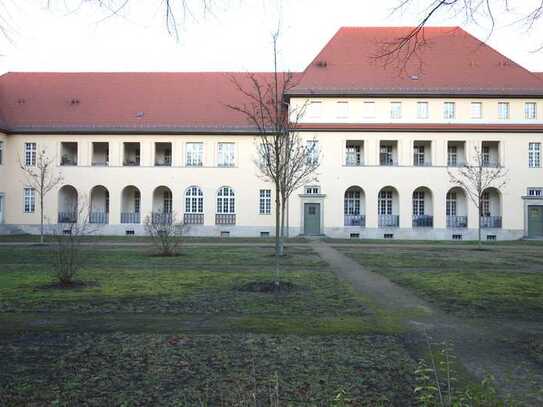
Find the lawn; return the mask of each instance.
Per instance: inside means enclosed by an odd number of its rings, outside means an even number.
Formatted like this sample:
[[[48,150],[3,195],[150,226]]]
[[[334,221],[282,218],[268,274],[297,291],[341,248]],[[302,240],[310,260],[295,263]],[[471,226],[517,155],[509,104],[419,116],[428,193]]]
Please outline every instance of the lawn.
[[[399,284],[413,290],[418,294],[445,310],[461,316],[480,317],[513,318],[531,320],[541,320],[543,316],[543,252],[539,245],[522,244],[499,246],[491,245],[482,251],[467,245],[460,245],[443,249],[438,246],[417,247],[386,245],[379,247],[337,247],[342,251],[370,270],[382,274]]]
[[[308,247],[290,247],[286,258],[281,260],[280,280],[291,285],[290,290],[276,294],[249,291],[250,283],[273,280],[273,248],[268,246],[187,247],[181,256],[166,258],[153,256],[148,247],[104,246],[88,247],[85,254],[86,266],[77,278],[88,285],[73,289],[51,288],[53,256],[49,247],[37,246],[0,246],[0,405],[179,405],[184,406],[207,405],[256,405],[251,395],[255,393],[259,406],[277,396],[283,405],[328,406],[340,390],[356,401],[354,405],[412,405],[414,362],[401,337],[404,328],[398,318],[383,315],[381,310],[337,279],[326,263]]]

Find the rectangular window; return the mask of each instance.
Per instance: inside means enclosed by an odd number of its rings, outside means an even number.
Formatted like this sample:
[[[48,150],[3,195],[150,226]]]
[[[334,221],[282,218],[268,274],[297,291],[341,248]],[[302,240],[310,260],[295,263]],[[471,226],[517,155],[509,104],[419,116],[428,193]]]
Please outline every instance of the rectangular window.
[[[541,166],[541,143],[537,142],[533,142],[535,143],[529,143],[529,168],[540,168]]]
[[[457,146],[448,146],[448,166],[455,167],[457,166],[458,162]]]
[[[415,191],[413,194],[413,215],[416,216],[421,216],[425,215],[425,200],[424,202],[425,197],[425,193],[422,191]]]
[[[446,197],[446,216],[456,216],[457,214],[457,196],[455,192],[449,192]]]
[[[488,146],[483,146],[482,149],[482,165],[485,167],[489,167],[490,165],[490,147]]]
[[[172,197],[172,193],[169,191],[164,191],[163,196],[163,213],[172,213],[172,201],[173,203]]]
[[[392,215],[392,202],[393,204],[392,197],[392,191],[382,191],[379,193],[378,206],[378,211],[379,215]]]
[[[420,119],[428,119],[429,117],[429,106],[428,102],[418,102],[417,105],[417,118]]]
[[[271,190],[269,189],[261,189],[259,192],[259,213],[262,214],[271,214]]]
[[[364,102],[363,109],[363,117],[368,119],[372,119],[376,117],[376,109],[375,102]]]
[[[356,144],[352,143],[354,144],[346,144],[346,166],[360,166],[362,161],[361,152],[361,146],[360,144]]]
[[[35,211],[35,190],[32,188],[24,188],[24,212],[27,213],[34,213]]]
[[[510,106],[508,102],[499,102],[498,105],[498,117],[499,119],[503,119],[505,120],[510,118]]]
[[[186,143],[186,166],[203,166],[203,143]]]
[[[455,102],[444,102],[444,107],[443,116],[445,120],[450,120],[455,119]]]
[[[25,165],[30,166],[35,166],[36,164],[36,143],[25,143]]]
[[[319,148],[318,141],[316,140],[308,140],[306,145],[307,151],[307,160],[309,164],[317,164],[319,159]]]
[[[306,186],[305,189],[305,194],[310,195],[316,195],[320,194],[320,187],[318,186]]]
[[[349,117],[349,103],[346,101],[339,101],[336,103],[337,113],[337,118],[340,119],[345,119]]]
[[[471,118],[474,119],[482,119],[482,103],[480,102],[472,102],[471,105]]]
[[[235,164],[235,143],[218,143],[218,167],[233,167]]]
[[[537,118],[537,106],[535,102],[529,102],[525,103],[525,119],[529,120],[533,120]]]
[[[0,141],[0,165],[4,164],[3,163],[3,150],[4,142]]]
[[[528,196],[537,197],[542,197],[543,195],[543,188],[528,188]]]
[[[308,117],[314,119],[320,118],[322,113],[322,102],[318,101],[312,101],[309,103],[308,110]]]
[[[490,200],[489,193],[485,191],[482,195],[481,200],[481,216],[487,217],[491,216],[490,207]]]
[[[424,166],[425,164],[425,147],[422,145],[416,145],[418,146],[414,146],[414,165],[417,166]]]
[[[394,165],[393,156],[393,146],[391,145],[382,145],[380,148],[380,165],[385,166],[390,166]]]
[[[139,190],[138,190],[134,192],[134,212],[136,213],[140,213],[141,207],[141,194]]]
[[[401,102],[391,102],[390,109],[391,107],[390,115],[391,119],[401,119],[402,115],[402,107]]]

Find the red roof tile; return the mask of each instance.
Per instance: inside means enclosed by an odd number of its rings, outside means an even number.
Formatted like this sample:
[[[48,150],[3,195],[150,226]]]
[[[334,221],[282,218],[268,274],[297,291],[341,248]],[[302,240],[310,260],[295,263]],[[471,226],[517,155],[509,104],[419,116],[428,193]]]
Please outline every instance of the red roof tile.
[[[394,41],[410,32],[412,27],[361,27],[357,28],[341,28],[303,73],[302,79],[292,94],[366,94],[407,95],[412,94],[467,95],[543,95],[543,88],[539,80],[530,72],[458,27],[427,27],[422,30],[426,44],[409,61],[404,72],[400,74],[397,66],[384,65],[385,59],[376,59],[375,56],[382,55],[383,45]]]
[[[155,132],[186,131],[198,132],[231,131],[250,131],[254,130],[245,116],[228,108],[225,104],[240,105],[246,100],[232,82],[233,78],[249,90],[248,73],[8,73],[0,77],[0,117],[3,117],[4,127],[11,131],[84,131],[151,131]],[[260,81],[271,80],[271,73],[256,73]]]

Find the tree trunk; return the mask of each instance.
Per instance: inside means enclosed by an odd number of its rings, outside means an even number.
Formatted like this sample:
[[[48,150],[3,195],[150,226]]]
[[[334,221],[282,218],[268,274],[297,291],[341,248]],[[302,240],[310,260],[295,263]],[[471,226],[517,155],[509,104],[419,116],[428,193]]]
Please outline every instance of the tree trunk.
[[[44,212],[43,207],[44,209],[43,198],[43,194],[40,198],[40,243],[43,244],[44,242]]]
[[[280,226],[281,205],[279,184],[276,182],[275,189],[275,274],[274,278],[275,280],[275,285],[278,286],[279,284],[279,258],[281,255],[282,247],[280,233],[281,233]]]
[[[479,208],[478,225],[478,248],[481,249],[482,249],[481,231],[481,212]]]
[[[284,256],[285,254],[284,249],[285,229],[285,211],[286,213],[285,201],[286,200],[282,199],[281,206],[281,226],[280,237],[281,235],[280,244],[280,256]]]

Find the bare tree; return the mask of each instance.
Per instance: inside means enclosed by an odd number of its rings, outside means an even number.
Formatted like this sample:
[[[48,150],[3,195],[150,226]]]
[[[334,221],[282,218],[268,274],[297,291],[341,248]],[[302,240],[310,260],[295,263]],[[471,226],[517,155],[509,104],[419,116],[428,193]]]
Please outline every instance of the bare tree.
[[[278,72],[277,50],[279,35],[279,29],[273,35],[273,52],[274,70],[270,80],[261,75],[247,73],[247,85],[236,78],[232,77],[233,84],[245,98],[245,102],[239,105],[226,105],[231,109],[244,115],[250,123],[257,129],[258,137],[256,149],[257,155],[254,161],[261,177],[267,181],[273,183],[275,190],[275,253],[277,257],[284,255],[285,222],[287,201],[295,190],[315,179],[317,170],[320,164],[318,148],[315,140],[304,140],[298,130],[298,124],[305,111],[305,104],[300,107],[294,107],[290,105],[288,93],[297,83],[294,75],[289,72],[282,73]]]
[[[476,207],[478,212],[478,243],[480,248],[482,247],[481,234],[481,221],[483,205],[483,197],[486,191],[490,188],[500,189],[507,184],[507,170],[498,163],[492,163],[480,148],[476,146],[474,152],[471,162],[462,167],[453,170],[448,168],[449,179],[451,183],[462,188]]]
[[[44,243],[44,211],[45,199],[48,193],[64,181],[61,173],[57,171],[56,158],[47,156],[47,152],[44,148],[34,156],[26,157],[24,163],[18,156],[18,162],[20,167],[23,172],[25,179],[25,185],[37,192],[39,201],[40,215],[40,242]]]
[[[153,245],[156,248],[158,255],[167,257],[178,255],[181,246],[185,228],[183,224],[177,220],[176,214],[172,213],[164,213],[162,214],[153,214],[153,216],[147,216],[144,221],[144,225],[146,232],[150,237]]]
[[[55,276],[58,283],[63,287],[69,287],[74,285],[74,278],[84,265],[84,258],[82,254],[82,248],[83,238],[92,233],[93,230],[89,221],[89,207],[85,202],[88,200],[84,199],[80,203],[75,203],[73,207],[69,208],[71,213],[75,215],[69,218],[67,222],[56,224],[53,229],[55,264]]]
[[[423,12],[418,24],[404,34],[393,40],[381,44],[375,58],[383,60],[384,64],[397,64],[399,69],[404,71],[408,62],[416,60],[421,66],[420,51],[429,44],[424,35],[424,28],[435,18],[444,14],[455,17],[463,17],[465,22],[487,27],[487,39],[491,37],[500,22],[502,26],[517,26],[528,32],[532,31],[539,27],[540,22],[543,17],[543,1],[526,2],[525,0],[425,0],[421,1],[415,0],[396,0],[397,4],[392,10],[391,14],[408,13],[418,12],[422,8]],[[543,51],[542,43],[533,51]]]

